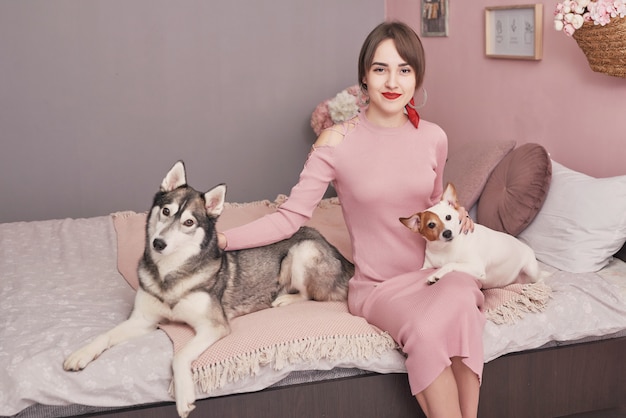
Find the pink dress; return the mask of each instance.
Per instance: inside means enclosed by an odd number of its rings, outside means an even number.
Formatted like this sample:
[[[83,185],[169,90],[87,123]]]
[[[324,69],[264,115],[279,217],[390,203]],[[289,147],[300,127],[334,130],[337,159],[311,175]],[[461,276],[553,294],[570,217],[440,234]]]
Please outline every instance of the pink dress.
[[[353,126],[345,126],[345,137],[339,145],[318,147],[310,154],[296,186],[292,189],[288,200],[274,213],[244,226],[225,231],[229,251],[272,243],[290,236],[309,219],[326,190],[328,183],[332,181],[339,198],[352,244],[355,274],[350,283],[348,297],[350,311],[390,334],[399,343],[407,357],[406,364],[413,395],[421,392],[451,363],[450,358],[459,356],[480,378],[483,367],[482,335],[485,319],[480,310],[484,300],[478,280],[464,273],[451,273],[434,285],[427,285],[425,279],[430,270],[420,270],[423,264],[425,241],[400,223],[399,219],[431,206],[440,198],[443,189],[442,174],[447,154],[447,137],[438,125],[422,120],[417,129],[409,122],[398,128],[380,128],[370,123],[361,113]]]

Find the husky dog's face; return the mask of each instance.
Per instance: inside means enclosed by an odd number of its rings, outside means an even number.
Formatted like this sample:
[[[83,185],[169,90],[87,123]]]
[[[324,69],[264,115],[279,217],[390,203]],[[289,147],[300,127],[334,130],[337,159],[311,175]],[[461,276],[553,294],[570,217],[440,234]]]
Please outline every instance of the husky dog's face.
[[[204,194],[197,191],[186,184],[186,177],[183,162],[178,162],[168,173],[162,182],[160,191],[155,195],[152,209],[148,219],[147,238],[151,253],[155,261],[174,254],[180,255],[181,259],[185,259],[200,252],[202,248],[206,247],[215,234],[215,223],[223,208],[225,196],[225,185],[220,185]]]
[[[149,241],[153,255],[161,255],[166,256],[186,248],[190,251],[198,251],[203,244],[210,227],[208,217],[203,209],[203,200],[200,194],[187,187],[182,187],[174,191],[160,194],[156,205],[151,210],[149,226]]]

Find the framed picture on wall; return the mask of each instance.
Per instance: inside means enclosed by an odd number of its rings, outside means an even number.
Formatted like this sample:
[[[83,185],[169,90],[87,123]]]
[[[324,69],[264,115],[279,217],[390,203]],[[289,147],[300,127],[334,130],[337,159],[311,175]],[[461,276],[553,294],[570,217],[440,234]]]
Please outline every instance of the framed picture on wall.
[[[542,59],[542,22],[543,4],[531,4],[529,5],[508,6],[486,7],[485,12],[485,52],[487,57],[496,58],[538,60]]]
[[[425,37],[443,37],[448,36],[448,0],[421,0],[421,35]]]

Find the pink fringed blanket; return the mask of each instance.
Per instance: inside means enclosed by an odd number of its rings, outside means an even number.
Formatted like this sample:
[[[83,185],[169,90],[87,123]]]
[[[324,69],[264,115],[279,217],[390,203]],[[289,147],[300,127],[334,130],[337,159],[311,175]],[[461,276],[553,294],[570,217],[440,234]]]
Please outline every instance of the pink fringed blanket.
[[[195,379],[201,389],[207,393],[248,376],[255,376],[260,369],[267,366],[279,370],[297,363],[300,369],[325,369],[335,367],[355,367],[384,372],[403,371],[402,358],[390,336],[369,324],[362,318],[351,315],[343,302],[304,302],[285,307],[265,310],[234,319],[231,323],[232,333],[209,348],[193,365]],[[542,311],[550,296],[550,289],[542,284],[527,285],[515,284],[505,288],[485,290],[485,311],[487,318],[496,323],[511,323],[527,312]],[[137,264],[143,252],[146,215],[123,211],[113,216],[118,242],[118,269],[134,289],[138,287]],[[316,228],[350,260],[351,256],[349,237],[337,199],[322,200],[308,225]],[[275,202],[261,201],[242,204],[227,204],[218,222],[218,228],[225,229],[246,223],[274,211],[286,197],[281,195]],[[168,324],[160,326],[172,338],[175,352],[185,345],[193,335],[192,329],[183,324]],[[381,371],[372,366],[372,360],[382,356],[392,356],[391,367]]]

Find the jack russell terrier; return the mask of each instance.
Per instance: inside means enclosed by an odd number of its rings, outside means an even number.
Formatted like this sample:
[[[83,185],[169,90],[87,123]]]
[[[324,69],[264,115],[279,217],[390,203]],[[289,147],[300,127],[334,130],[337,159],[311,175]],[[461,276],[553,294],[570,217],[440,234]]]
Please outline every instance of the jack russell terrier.
[[[503,287],[515,283],[519,277],[522,283],[540,281],[540,270],[533,250],[528,246],[509,234],[493,230],[478,224],[474,224],[474,232],[461,233],[461,224],[458,211],[459,205],[455,187],[449,182],[439,203],[424,211],[418,212],[406,218],[400,218],[400,222],[413,231],[421,234],[426,240],[425,259],[423,269],[439,268],[427,278],[428,283],[433,284],[451,271],[465,272],[479,278],[483,288]]]

